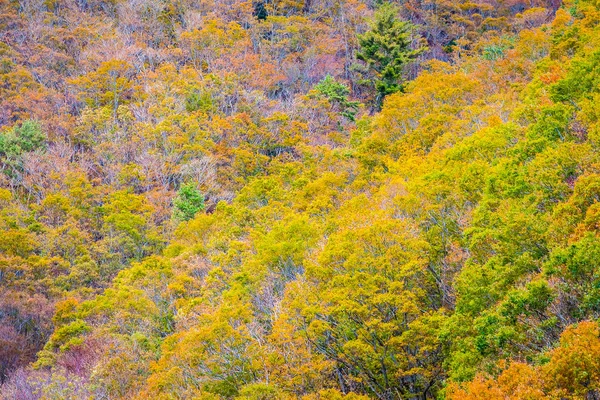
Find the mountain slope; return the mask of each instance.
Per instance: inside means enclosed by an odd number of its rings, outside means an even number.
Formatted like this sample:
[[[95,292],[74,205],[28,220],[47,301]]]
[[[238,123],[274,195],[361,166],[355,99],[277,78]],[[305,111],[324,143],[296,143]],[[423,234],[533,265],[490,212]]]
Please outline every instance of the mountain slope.
[[[598,80],[600,4],[592,0],[564,2],[398,2],[394,17],[414,23],[409,51],[422,47],[416,60],[404,66],[397,92],[388,94],[378,112],[380,70],[356,58],[364,32],[375,32],[382,5],[358,2],[129,2],[2,2],[0,178],[0,319],[2,397],[9,398],[236,398],[243,399],[592,398],[599,395],[598,282]]]

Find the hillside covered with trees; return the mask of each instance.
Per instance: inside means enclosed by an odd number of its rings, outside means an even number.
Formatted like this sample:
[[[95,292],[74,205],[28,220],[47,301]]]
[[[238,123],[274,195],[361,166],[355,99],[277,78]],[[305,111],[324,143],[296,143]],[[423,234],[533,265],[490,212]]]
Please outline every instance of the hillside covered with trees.
[[[0,398],[10,400],[65,399],[410,400],[576,400],[600,400],[600,0],[9,0],[0,0]]]

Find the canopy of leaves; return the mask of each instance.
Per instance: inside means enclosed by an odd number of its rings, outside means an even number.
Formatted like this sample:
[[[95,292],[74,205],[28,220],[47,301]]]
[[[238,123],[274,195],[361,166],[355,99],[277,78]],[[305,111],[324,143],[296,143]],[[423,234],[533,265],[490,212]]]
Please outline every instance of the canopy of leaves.
[[[408,0],[391,4],[357,0],[244,2],[123,0],[0,2],[0,207],[0,397],[10,399],[255,399],[354,400],[377,399],[600,399],[600,107],[600,4],[593,0],[422,1]]]
[[[192,182],[181,186],[176,196],[173,201],[173,216],[176,220],[187,221],[191,219],[200,211],[204,210],[205,206],[204,201],[204,196]]]

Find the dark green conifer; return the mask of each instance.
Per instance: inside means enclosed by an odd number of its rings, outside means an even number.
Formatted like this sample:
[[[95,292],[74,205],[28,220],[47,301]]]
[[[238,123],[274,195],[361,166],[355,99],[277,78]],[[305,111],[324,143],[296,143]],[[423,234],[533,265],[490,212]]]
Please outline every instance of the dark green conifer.
[[[357,58],[366,63],[368,68],[374,73],[375,77],[374,85],[377,93],[375,101],[376,109],[380,109],[385,96],[403,90],[403,76],[405,66],[423,52],[423,48],[412,49],[411,45],[412,41],[411,34],[413,27],[409,22],[403,21],[398,18],[398,10],[395,5],[388,3],[383,3],[376,12],[372,24],[371,29],[358,37],[360,48]]]

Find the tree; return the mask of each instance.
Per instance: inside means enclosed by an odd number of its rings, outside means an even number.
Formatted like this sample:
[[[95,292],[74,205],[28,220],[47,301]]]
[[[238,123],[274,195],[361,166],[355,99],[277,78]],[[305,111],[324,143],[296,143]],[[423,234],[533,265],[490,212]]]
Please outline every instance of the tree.
[[[137,88],[132,80],[134,70],[132,65],[125,61],[113,59],[105,62],[100,65],[96,70],[68,81],[78,90],[78,97],[90,107],[107,106],[112,107],[113,117],[117,118],[117,111],[120,105],[126,103],[133,98]]]
[[[40,125],[36,121],[26,120],[20,126],[16,126],[4,133],[0,133],[0,168],[5,171],[8,175],[13,175],[15,171],[21,169],[23,161],[22,154],[38,150],[44,150],[46,146],[46,136],[42,131]]]
[[[204,210],[205,207],[203,195],[192,182],[181,186],[176,197],[173,201],[173,218],[178,221],[187,221],[191,219],[200,211]]]
[[[351,101],[347,98],[350,91],[348,87],[341,83],[337,82],[334,78],[328,75],[320,81],[314,88],[318,95],[327,99],[333,107],[337,107],[339,109],[339,113],[350,121],[354,121],[360,105],[360,103],[356,101]]]
[[[363,34],[358,36],[358,40],[361,50],[356,55],[358,59],[366,63],[368,68],[374,72],[375,80],[374,85],[377,93],[375,100],[376,109],[380,109],[385,96],[403,90],[402,76],[406,65],[423,52],[423,48],[411,49],[411,34],[413,27],[410,23],[398,19],[398,7],[389,3],[384,3],[377,10],[370,30]]]
[[[480,374],[471,381],[460,385],[452,381],[448,386],[446,395],[449,400],[504,399],[533,399],[597,399],[600,393],[599,389],[600,369],[600,344],[598,323],[588,321],[584,321],[578,324],[569,326],[561,335],[559,345],[548,352],[549,363],[541,366],[533,366],[520,362],[513,362],[495,378]]]

